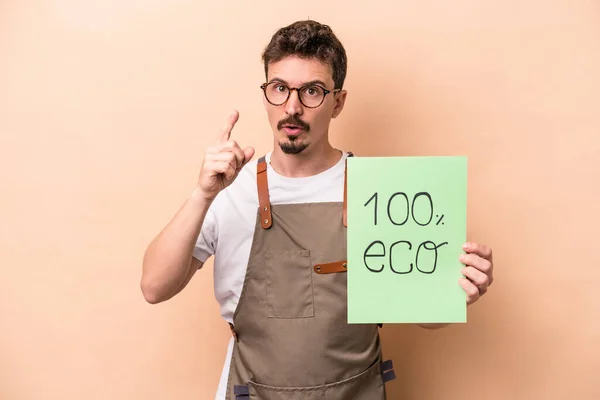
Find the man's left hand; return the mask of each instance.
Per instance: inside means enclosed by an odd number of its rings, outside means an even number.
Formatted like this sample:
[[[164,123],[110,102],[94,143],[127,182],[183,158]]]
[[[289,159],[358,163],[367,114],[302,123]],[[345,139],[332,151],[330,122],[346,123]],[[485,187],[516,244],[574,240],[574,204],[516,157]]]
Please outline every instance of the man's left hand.
[[[466,254],[461,254],[460,260],[465,266],[461,271],[464,277],[459,280],[459,284],[465,291],[467,295],[467,305],[472,304],[485,294],[493,281],[493,267],[492,250],[487,246],[481,244],[470,242],[463,244],[463,249]]]

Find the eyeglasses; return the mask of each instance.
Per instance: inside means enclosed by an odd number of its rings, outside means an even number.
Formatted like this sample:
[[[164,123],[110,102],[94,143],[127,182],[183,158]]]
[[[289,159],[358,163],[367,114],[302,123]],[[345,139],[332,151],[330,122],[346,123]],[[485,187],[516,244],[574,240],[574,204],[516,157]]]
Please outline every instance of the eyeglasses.
[[[264,94],[268,102],[273,105],[278,106],[282,105],[287,102],[293,90],[296,90],[301,104],[308,108],[317,108],[322,104],[327,94],[340,91],[341,89],[328,90],[319,85],[311,84],[303,86],[299,88],[290,88],[286,85],[279,82],[264,83],[260,87],[264,92]]]

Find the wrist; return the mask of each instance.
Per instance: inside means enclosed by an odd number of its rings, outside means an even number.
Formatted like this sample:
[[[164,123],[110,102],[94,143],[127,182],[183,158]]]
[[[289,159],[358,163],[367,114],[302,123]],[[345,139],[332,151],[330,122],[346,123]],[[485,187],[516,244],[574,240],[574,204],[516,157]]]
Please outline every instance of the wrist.
[[[214,200],[215,197],[208,194],[198,186],[197,186],[190,195],[189,199],[195,206],[208,208]]]

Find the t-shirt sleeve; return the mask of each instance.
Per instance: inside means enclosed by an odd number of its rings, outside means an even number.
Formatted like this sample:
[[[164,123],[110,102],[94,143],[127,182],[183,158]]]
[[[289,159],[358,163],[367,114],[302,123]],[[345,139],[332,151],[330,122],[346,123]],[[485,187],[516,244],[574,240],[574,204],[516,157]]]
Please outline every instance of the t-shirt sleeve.
[[[193,255],[195,258],[204,263],[210,256],[215,254],[218,238],[218,228],[217,221],[213,209],[209,208],[194,248]]]

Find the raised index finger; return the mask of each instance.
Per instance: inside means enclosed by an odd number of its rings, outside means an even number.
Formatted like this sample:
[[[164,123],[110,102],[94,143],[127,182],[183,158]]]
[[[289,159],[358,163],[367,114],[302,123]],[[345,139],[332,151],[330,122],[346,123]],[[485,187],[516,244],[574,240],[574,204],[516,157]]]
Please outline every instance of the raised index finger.
[[[221,143],[228,141],[230,138],[231,132],[235,124],[238,120],[239,116],[239,113],[236,109],[228,118],[226,125],[223,127],[218,137],[217,141]]]

